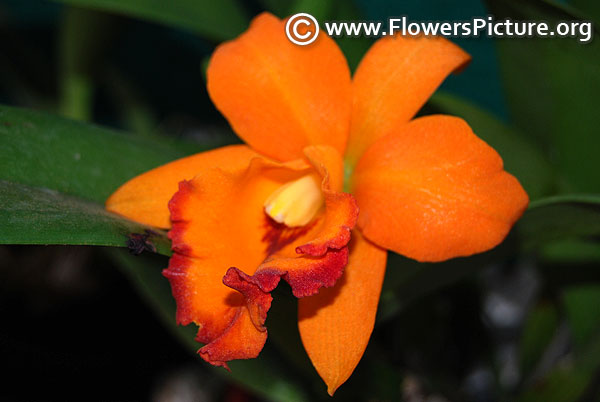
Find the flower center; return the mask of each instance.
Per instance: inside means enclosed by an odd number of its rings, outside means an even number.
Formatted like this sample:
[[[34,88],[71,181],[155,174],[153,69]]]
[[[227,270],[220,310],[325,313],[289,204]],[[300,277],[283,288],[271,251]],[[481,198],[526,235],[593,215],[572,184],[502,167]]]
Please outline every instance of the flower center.
[[[268,197],[264,204],[265,211],[272,219],[289,227],[293,227],[304,226],[313,220],[317,213],[324,203],[324,197],[321,191],[321,179],[315,175],[306,175],[296,180],[286,183],[280,187]]]

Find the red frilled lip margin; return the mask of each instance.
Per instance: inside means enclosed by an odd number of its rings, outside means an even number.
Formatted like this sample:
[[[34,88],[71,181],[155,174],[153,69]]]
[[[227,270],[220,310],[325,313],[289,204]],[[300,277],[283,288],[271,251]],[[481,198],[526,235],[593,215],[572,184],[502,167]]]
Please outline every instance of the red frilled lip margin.
[[[169,279],[177,305],[177,322],[184,325],[194,322],[199,326],[197,340],[206,344],[199,352],[202,358],[212,364],[225,367],[228,360],[257,357],[268,335],[264,325],[272,298],[270,294],[282,278],[289,283],[295,296],[302,297],[316,294],[320,288],[333,286],[342,274],[348,260],[348,246],[351,231],[357,222],[358,208],[353,197],[341,191],[342,159],[333,147],[322,146],[306,148],[306,159],[285,163],[274,162],[265,158],[255,157],[246,168],[211,168],[189,181],[183,181],[169,204],[172,226],[168,236],[172,239],[174,254],[164,275]],[[325,208],[308,226],[297,228],[288,228],[271,220],[265,213],[263,207],[264,200],[281,185],[310,173],[322,176],[321,189],[325,199]]]

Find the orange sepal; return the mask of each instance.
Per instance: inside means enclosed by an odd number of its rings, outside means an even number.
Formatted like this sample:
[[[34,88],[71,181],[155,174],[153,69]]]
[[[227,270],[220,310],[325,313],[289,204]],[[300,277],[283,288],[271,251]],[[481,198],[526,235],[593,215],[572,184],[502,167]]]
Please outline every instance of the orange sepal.
[[[328,394],[333,395],[337,388],[347,380],[360,360],[368,343],[374,325],[376,312],[385,271],[387,252],[364,239],[357,229],[352,233],[352,240],[349,246],[350,252],[348,264],[342,277],[333,288],[323,289],[316,295],[299,300],[299,328],[303,344],[315,368],[328,387]]]
[[[380,39],[372,46],[362,60],[353,78],[353,102],[351,128],[346,158],[350,164],[354,164],[366,149],[378,139],[411,120],[446,77],[452,72],[464,68],[470,60],[470,56],[450,41],[439,37],[406,37],[398,35]]]
[[[220,45],[212,56],[207,72],[207,83],[210,96],[216,106],[227,119],[236,133],[247,143],[259,152],[276,160],[285,161],[303,157],[302,150],[309,145],[332,145],[341,155],[345,148],[350,123],[351,89],[350,72],[343,54],[332,39],[322,33],[315,42],[308,46],[299,46],[290,42],[285,34],[285,23],[267,12],[255,17],[247,31],[234,40]]]
[[[459,118],[438,115],[416,119],[396,132],[381,139],[368,149],[358,163],[353,176],[353,192],[361,209],[358,224],[365,236],[378,245],[419,261],[440,261],[455,257],[472,255],[492,248],[501,242],[528,205],[528,197],[518,181],[503,169],[503,162],[497,152],[476,136],[465,122]]]
[[[189,180],[206,169],[214,167],[228,166],[233,168],[245,165],[257,154],[244,144],[224,147],[214,150],[201,153],[177,160],[144,173],[130,180],[124,184],[111,195],[106,202],[106,209],[141,223],[162,228],[171,228],[169,216],[168,202],[178,189],[178,183],[184,180]]]

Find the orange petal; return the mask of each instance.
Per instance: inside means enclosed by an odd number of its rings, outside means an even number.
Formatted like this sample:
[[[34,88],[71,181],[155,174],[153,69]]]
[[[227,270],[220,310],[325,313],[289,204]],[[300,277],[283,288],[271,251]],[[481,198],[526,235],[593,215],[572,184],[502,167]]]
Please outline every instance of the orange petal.
[[[347,380],[354,370],[361,358],[368,343],[373,328],[386,265],[387,252],[362,237],[358,230],[354,230],[350,247],[349,261],[344,274],[335,287],[321,290],[317,295],[301,299],[299,303],[299,328],[304,346],[315,368],[327,385],[329,394],[333,395],[337,388]]]
[[[450,73],[466,66],[471,57],[447,39],[432,37],[405,37],[398,35],[378,40],[367,53],[361,62],[353,78],[353,100],[351,128],[346,159],[353,166],[365,150],[379,138],[410,121],[442,82]]]
[[[345,58],[333,40],[322,32],[313,44],[306,46],[299,46],[290,42],[285,35],[285,22],[266,12],[254,19],[247,31],[236,39],[219,46],[212,57],[207,71],[208,91],[215,105],[227,119],[236,133],[247,143],[258,151],[277,160],[284,161],[303,157],[302,149],[308,145],[331,145],[342,155],[345,148],[350,124],[351,94],[350,73]]]
[[[402,129],[377,141],[363,156],[358,163],[353,178],[354,193],[361,210],[358,224],[367,238],[379,245],[420,261],[440,261],[459,256],[466,256],[488,250],[501,242],[528,205],[528,197],[516,178],[503,170],[503,161],[491,147],[477,137],[463,120],[448,116],[430,116],[414,120]]]
[[[257,154],[248,147],[243,145],[234,145],[225,147],[191,156],[174,161],[149,171],[128,181],[112,194],[106,202],[106,209],[141,223],[163,228],[170,228],[171,224],[169,217],[168,202],[178,189],[178,183],[184,180],[189,180],[206,169],[214,167],[229,166],[233,168],[245,165]]]
[[[201,356],[210,363],[224,366],[229,359],[254,357],[262,348],[266,334],[264,324],[271,301],[270,291],[275,287],[281,277],[289,281],[293,289],[310,285],[311,289],[333,284],[345,266],[347,258],[346,244],[356,220],[356,206],[351,196],[345,194],[346,200],[353,208],[342,205],[338,209],[353,214],[342,221],[331,239],[318,236],[331,229],[324,225],[332,223],[325,218],[320,218],[308,227],[288,229],[272,221],[264,212],[263,203],[281,185],[315,171],[313,167],[302,160],[281,164],[257,157],[246,168],[230,169],[207,169],[190,181],[184,181],[170,203],[172,229],[169,233],[175,253],[165,274],[170,280],[177,305],[177,321],[183,324],[194,322],[199,325],[198,340],[207,344],[200,351]],[[307,243],[307,239],[315,241],[314,250],[322,252],[319,256],[306,257],[295,252],[295,248]],[[280,258],[289,257],[292,251],[296,260],[275,262],[274,253]],[[339,247],[330,252],[322,245]],[[236,341],[240,336],[244,342]]]

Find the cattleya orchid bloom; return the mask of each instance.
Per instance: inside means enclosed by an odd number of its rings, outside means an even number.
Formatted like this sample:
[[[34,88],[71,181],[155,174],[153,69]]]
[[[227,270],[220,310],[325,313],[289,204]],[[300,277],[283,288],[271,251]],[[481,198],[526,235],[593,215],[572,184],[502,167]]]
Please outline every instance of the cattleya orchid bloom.
[[[177,304],[177,323],[198,325],[199,355],[209,363],[226,368],[229,360],[257,357],[267,338],[264,322],[272,300],[270,293],[283,277],[299,300],[299,328],[304,347],[331,395],[351,374],[363,354],[372,331],[386,265],[387,249],[419,261],[435,262],[485,251],[500,243],[528,205],[528,197],[516,179],[504,170],[500,156],[474,134],[462,119],[440,115],[411,119],[449,73],[463,68],[471,58],[459,48],[443,38],[390,37],[378,40],[365,56],[352,79],[345,58],[333,40],[322,33],[310,46],[296,46],[284,34],[284,22],[266,13],[255,18],[248,30],[236,39],[218,46],[207,70],[208,91],[214,103],[247,145],[229,146],[181,159],[143,174],[122,185],[106,202],[107,209],[146,224],[169,229],[174,253],[164,274],[170,281]]]

